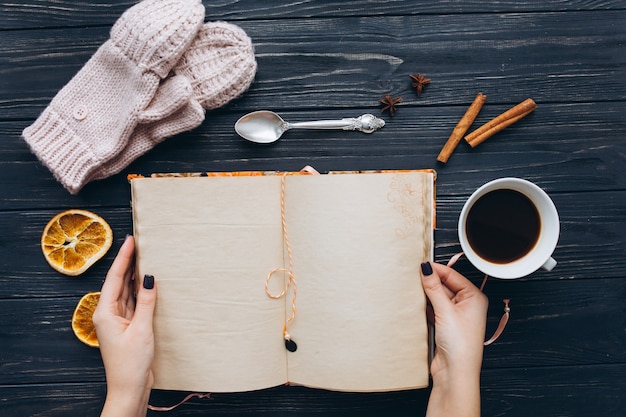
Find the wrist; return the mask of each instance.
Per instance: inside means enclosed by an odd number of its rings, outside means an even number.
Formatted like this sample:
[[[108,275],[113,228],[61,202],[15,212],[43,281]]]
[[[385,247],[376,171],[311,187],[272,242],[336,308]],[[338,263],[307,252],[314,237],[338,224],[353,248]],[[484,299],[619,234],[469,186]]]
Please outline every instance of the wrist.
[[[142,417],[146,416],[150,390],[148,389],[142,392],[138,392],[120,389],[120,390],[108,389],[101,417],[130,417]]]
[[[427,417],[445,417],[449,416],[462,417],[480,417],[480,370],[460,370],[457,372],[442,372],[437,375],[433,375],[433,384],[428,405]]]

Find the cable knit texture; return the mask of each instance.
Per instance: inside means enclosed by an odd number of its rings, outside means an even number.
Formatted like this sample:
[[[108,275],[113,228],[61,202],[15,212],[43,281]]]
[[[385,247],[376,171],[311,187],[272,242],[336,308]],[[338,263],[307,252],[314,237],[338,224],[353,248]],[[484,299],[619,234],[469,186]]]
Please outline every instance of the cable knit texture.
[[[93,179],[102,179],[120,172],[134,160],[144,154],[166,138],[199,126],[205,118],[205,110],[218,108],[244,93],[252,83],[257,69],[252,42],[245,32],[238,26],[223,22],[209,22],[204,24],[191,44],[174,68],[173,75],[163,83],[149,107],[144,113],[143,121],[137,127],[125,149],[118,155],[102,166],[95,174]]]
[[[252,42],[243,29],[235,25],[224,22],[209,22],[202,27],[188,50],[174,68],[176,74],[183,75],[190,79],[194,92],[195,99],[207,110],[221,107],[247,90],[252,82],[257,69]]]
[[[77,193],[101,166],[119,154],[127,145],[130,137],[140,120],[141,113],[153,99],[162,78],[166,77],[194,39],[204,20],[204,8],[200,0],[144,0],[126,11],[111,29],[111,38],[102,45],[85,65],[56,96],[35,122],[24,130],[23,136],[33,152],[51,171],[60,183],[73,194]]]

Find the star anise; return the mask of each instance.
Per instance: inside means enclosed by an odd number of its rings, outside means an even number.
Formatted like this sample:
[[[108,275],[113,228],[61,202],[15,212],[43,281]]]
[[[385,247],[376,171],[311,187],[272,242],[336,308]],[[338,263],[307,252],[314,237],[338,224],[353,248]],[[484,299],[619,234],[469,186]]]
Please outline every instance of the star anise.
[[[402,101],[402,97],[399,97],[393,98],[388,94],[386,94],[384,98],[379,101],[385,106],[381,109],[381,113],[382,113],[388,110],[391,116],[393,117],[395,113],[396,109],[396,104],[400,103]]]
[[[419,96],[420,96],[425,86],[429,83],[430,83],[431,79],[425,77],[419,73],[414,75],[409,73],[409,77],[413,80],[412,85],[416,89],[418,97]]]

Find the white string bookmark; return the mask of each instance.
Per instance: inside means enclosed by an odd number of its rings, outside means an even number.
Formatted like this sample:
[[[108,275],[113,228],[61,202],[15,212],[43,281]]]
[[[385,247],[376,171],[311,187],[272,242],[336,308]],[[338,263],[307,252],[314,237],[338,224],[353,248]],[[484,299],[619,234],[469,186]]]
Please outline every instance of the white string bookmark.
[[[283,173],[281,179],[281,194],[280,198],[281,216],[282,232],[284,241],[288,256],[288,268],[278,267],[271,270],[265,280],[265,293],[271,298],[278,299],[286,295],[290,288],[292,288],[291,309],[291,315],[285,322],[283,329],[283,337],[285,341],[285,346],[288,351],[293,352],[297,351],[297,344],[292,340],[288,330],[288,326],[294,319],[296,315],[296,307],[297,285],[293,271],[293,255],[287,231],[286,217],[285,212],[285,179],[287,174]],[[285,272],[287,275],[287,281],[282,291],[277,294],[272,293],[269,287],[269,283],[272,277],[276,272]]]

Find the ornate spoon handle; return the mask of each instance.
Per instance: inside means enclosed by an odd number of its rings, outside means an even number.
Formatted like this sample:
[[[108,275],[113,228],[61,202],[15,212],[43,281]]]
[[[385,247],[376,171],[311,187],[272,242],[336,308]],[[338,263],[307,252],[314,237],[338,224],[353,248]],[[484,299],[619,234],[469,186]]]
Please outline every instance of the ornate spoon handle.
[[[353,130],[357,130],[366,133],[372,133],[385,125],[385,121],[370,114],[365,114],[357,118],[346,118],[338,120],[328,120],[290,123],[285,121],[284,125],[284,130],[295,129],[330,129]]]

